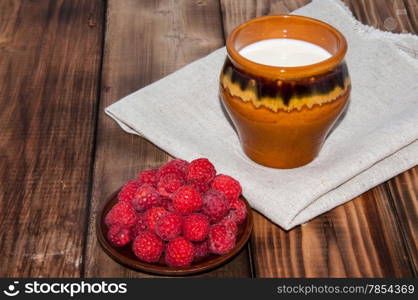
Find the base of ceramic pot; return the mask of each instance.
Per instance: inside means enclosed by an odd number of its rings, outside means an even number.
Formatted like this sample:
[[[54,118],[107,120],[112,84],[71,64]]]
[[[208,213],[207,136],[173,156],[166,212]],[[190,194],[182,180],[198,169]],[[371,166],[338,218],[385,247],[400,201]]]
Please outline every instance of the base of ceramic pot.
[[[243,145],[242,147],[245,154],[249,158],[256,163],[267,167],[281,169],[291,169],[303,166],[310,163],[317,157],[318,153],[313,154],[306,157],[302,158],[295,159],[287,158],[283,160],[277,159],[276,160],[268,158],[267,159],[265,155],[261,155],[255,151]]]

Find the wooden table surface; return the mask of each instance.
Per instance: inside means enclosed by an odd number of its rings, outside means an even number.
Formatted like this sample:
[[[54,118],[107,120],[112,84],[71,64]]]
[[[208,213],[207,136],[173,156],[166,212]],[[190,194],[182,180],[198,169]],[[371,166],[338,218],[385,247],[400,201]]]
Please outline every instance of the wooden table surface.
[[[93,224],[98,205],[125,181],[134,176],[138,170],[156,167],[170,159],[168,155],[144,139],[124,132],[103,111],[105,107],[122,97],[168,74],[224,45],[226,36],[237,25],[253,17],[269,14],[287,13],[309,2],[305,0],[240,1],[236,0],[195,0],[173,1],[101,0],[36,1],[0,0],[0,11],[0,267],[0,277],[150,277],[154,275],[134,271],[116,263],[104,253],[97,241]],[[250,242],[238,256],[224,266],[198,276],[213,277],[416,277],[418,266],[418,166],[364,193],[357,198],[290,231],[284,231],[255,212],[255,227]],[[362,22],[383,30],[418,33],[418,0],[345,0],[355,17]]]

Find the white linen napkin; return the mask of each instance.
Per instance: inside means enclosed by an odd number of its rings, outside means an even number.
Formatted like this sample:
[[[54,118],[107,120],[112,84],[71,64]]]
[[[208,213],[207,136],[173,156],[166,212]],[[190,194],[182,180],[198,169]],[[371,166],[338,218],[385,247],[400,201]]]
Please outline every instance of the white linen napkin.
[[[294,169],[272,169],[256,164],[244,155],[237,136],[224,114],[218,97],[219,75],[226,53],[224,47],[166,77],[128,96],[106,108],[106,113],[119,123],[122,128],[128,132],[143,136],[175,157],[191,160],[200,157],[206,157],[214,163],[218,172],[228,174],[238,179],[243,187],[243,194],[254,208],[285,229],[289,229],[350,200],[382,182],[418,164],[418,62],[416,58],[418,51],[418,37],[408,34],[396,34],[378,31],[355,20],[348,9],[340,1],[328,0],[316,0],[292,13],[321,19],[337,28],[347,37],[349,48],[346,59],[352,80],[351,102],[345,116],[327,139],[318,157],[308,165]]]

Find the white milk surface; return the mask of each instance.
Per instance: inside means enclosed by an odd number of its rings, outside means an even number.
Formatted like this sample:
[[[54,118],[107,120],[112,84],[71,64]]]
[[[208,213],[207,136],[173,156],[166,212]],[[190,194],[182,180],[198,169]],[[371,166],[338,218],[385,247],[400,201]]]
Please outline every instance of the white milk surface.
[[[239,54],[250,60],[261,64],[273,66],[290,67],[303,66],[313,64],[327,59],[331,57],[331,54],[323,48],[317,45],[304,41],[286,38],[279,38],[277,39],[269,39],[256,42],[245,47],[240,50]]]

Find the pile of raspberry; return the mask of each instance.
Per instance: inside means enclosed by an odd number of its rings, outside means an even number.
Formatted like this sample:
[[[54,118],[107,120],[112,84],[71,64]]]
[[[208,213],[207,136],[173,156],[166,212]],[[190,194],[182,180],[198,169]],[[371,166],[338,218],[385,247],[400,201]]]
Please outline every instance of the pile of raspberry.
[[[247,213],[245,204],[239,197],[242,191],[240,183],[230,176],[221,174],[217,175],[214,165],[206,158],[200,158],[189,162],[179,159],[174,159],[157,169],[151,169],[140,172],[135,180],[128,181],[118,194],[118,202],[106,215],[105,222],[108,227],[107,238],[112,245],[123,248],[131,243],[132,250],[139,260],[151,263],[158,262],[163,255],[166,265],[173,267],[185,267],[201,259],[210,253],[218,255],[226,254],[235,247],[238,230],[238,225],[245,221]]]

